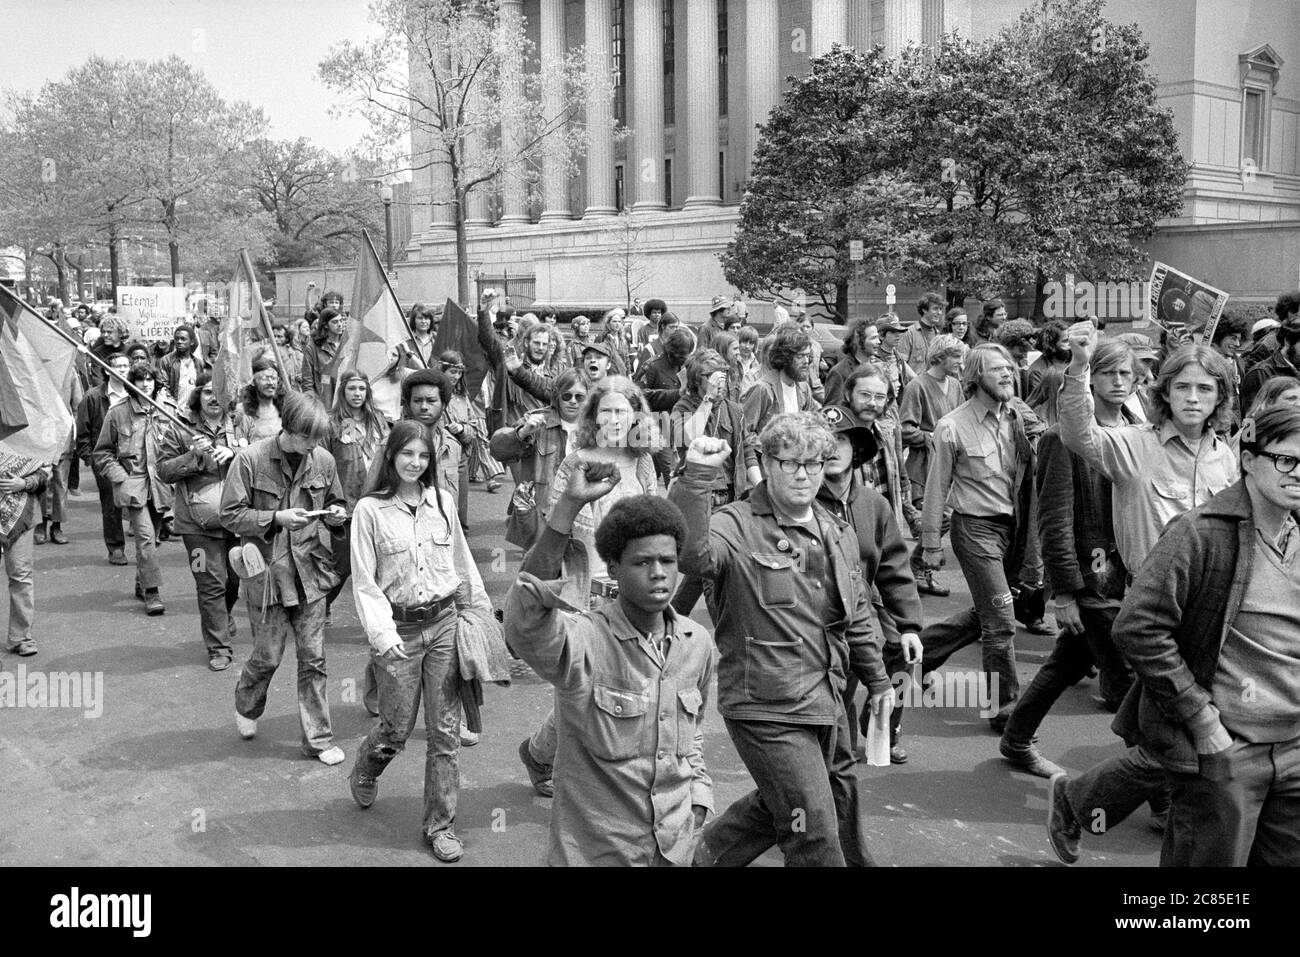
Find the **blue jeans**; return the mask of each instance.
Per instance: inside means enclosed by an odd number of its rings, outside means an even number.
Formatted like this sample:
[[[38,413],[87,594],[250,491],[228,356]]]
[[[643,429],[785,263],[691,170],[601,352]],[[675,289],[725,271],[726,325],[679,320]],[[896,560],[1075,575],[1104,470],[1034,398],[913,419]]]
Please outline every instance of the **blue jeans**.
[[[727,730],[758,789],[737,800],[706,830],[696,853],[696,863],[718,866],[746,866],[774,844],[779,845],[787,866],[875,866],[867,847],[860,787],[849,745],[849,718],[841,707],[836,726],[724,719]]]
[[[1239,739],[1227,750],[1215,755],[1201,755],[1199,774],[1168,774],[1173,794],[1160,861],[1162,867],[1187,867],[1300,866],[1300,738],[1278,743],[1252,744]]]
[[[124,507],[125,511],[134,534],[137,573],[136,580],[144,590],[161,588],[162,575],[157,558],[157,538],[162,519],[162,514],[150,499],[143,507]]]
[[[1050,709],[1062,693],[1086,675],[1090,667],[1095,663],[1099,670],[1099,681],[1104,701],[1112,707],[1118,708],[1134,678],[1111,641],[1111,628],[1119,609],[1079,605],[1078,610],[1086,632],[1075,636],[1062,628],[1050,657],[1039,670],[1018,702],[1006,726],[1005,736],[1017,745],[1027,746]]]
[[[8,644],[12,646],[31,638],[34,615],[34,529],[29,528],[7,546],[0,540],[0,551],[3,555],[5,570],[8,580],[9,597]]]
[[[458,763],[462,709],[459,693],[459,667],[456,642],[457,614],[453,606],[435,619],[422,625],[398,625],[407,659],[393,661],[372,653],[373,672],[377,683],[379,718],[358,751],[357,763],[362,773],[376,778],[405,747],[414,727],[423,700],[427,743],[423,800],[423,831],[428,838],[453,827],[459,782]]]
[[[949,619],[925,628],[920,636],[924,649],[922,675],[938,668],[956,651],[979,640],[982,646],[982,666],[985,674],[997,674],[999,681],[998,692],[999,718],[1006,720],[1020,691],[1015,664],[1014,640],[1016,629],[1006,563],[1013,544],[1014,525],[1011,518],[993,519],[969,516],[953,512],[951,526],[951,541],[954,553],[969,587],[974,604],[972,608]]]
[[[236,689],[236,710],[241,716],[256,720],[263,714],[270,682],[281,662],[289,635],[293,633],[297,659],[297,695],[304,753],[316,755],[334,746],[327,697],[327,679],[323,639],[325,606],[323,599],[290,607],[273,604],[266,608],[266,620],[262,621],[262,608],[245,598],[253,637],[254,648],[241,672]]]
[[[239,592],[239,578],[229,566],[228,554],[230,549],[238,544],[238,538],[229,532],[216,536],[185,532],[182,537],[195,583],[199,609],[201,633],[209,658],[224,657],[233,658],[233,649],[230,643],[233,632],[233,622],[230,613],[237,601]]]
[[[1165,769],[1144,749],[1134,746],[1117,756],[1102,762],[1083,774],[1069,780],[1065,788],[1065,798],[1084,831],[1099,835],[1118,825],[1144,802],[1160,798],[1166,789],[1167,781]]]

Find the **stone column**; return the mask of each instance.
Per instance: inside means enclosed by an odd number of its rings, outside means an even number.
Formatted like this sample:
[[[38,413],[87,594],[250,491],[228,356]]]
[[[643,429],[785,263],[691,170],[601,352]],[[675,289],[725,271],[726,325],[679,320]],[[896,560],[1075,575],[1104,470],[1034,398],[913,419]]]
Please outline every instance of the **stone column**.
[[[587,198],[584,219],[615,215],[614,164],[614,131],[612,101],[612,89],[603,89],[588,103],[587,120],[591,136],[587,159]],[[610,0],[587,0],[584,4],[586,67],[593,74],[609,78],[612,67],[610,52],[612,30]]]
[[[888,56],[895,56],[904,50],[910,42],[920,43],[922,39],[923,17],[922,10],[923,4],[922,0],[886,0],[885,13],[885,51]]]
[[[746,71],[745,76],[746,106],[745,118],[746,154],[746,176],[751,166],[759,136],[757,126],[766,122],[770,111],[780,100],[779,54],[780,50],[780,26],[777,0],[748,0],[745,6]]]
[[[540,222],[562,221],[572,219],[568,195],[568,172],[565,167],[562,134],[558,131],[548,136],[548,143],[544,150],[542,179],[543,209]],[[564,0],[540,0],[540,56],[543,72],[550,72],[564,61],[565,47]],[[558,73],[553,73],[545,80],[543,94],[543,109],[548,122],[562,115],[565,109],[564,94]]]
[[[718,108],[719,98],[717,8],[716,0],[692,0],[687,6],[687,104],[688,194],[684,207],[714,206],[721,203],[718,180]]]
[[[503,77],[503,115],[501,133],[504,149],[518,151],[523,140],[518,108],[525,98],[521,56],[515,58],[510,67],[513,73]],[[502,207],[501,225],[530,223],[522,162],[513,160],[508,165],[502,179]],[[515,43],[522,27],[522,0],[502,0],[500,10],[500,29],[503,42]]]
[[[811,22],[810,53],[814,56],[828,53],[833,43],[845,43],[847,38],[846,0],[811,0]]]
[[[633,135],[631,155],[634,161],[625,178],[626,185],[635,184],[633,211],[666,209],[663,169],[664,160],[663,45],[664,41],[661,0],[631,0],[633,20],[632,69],[628,71],[633,93],[632,129]]]
[[[856,2],[850,3],[848,11],[847,34],[847,43],[861,53],[867,53],[872,49],[871,34],[871,9],[874,4],[869,0],[865,2]]]

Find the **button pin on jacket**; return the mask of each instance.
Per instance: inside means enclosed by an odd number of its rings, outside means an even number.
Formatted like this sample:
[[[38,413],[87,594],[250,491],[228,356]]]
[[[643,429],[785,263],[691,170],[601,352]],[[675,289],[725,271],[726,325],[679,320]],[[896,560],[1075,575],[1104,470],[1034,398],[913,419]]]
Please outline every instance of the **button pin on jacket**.
[[[781,538],[776,545],[778,551],[787,552],[791,550],[791,544],[787,539]]]

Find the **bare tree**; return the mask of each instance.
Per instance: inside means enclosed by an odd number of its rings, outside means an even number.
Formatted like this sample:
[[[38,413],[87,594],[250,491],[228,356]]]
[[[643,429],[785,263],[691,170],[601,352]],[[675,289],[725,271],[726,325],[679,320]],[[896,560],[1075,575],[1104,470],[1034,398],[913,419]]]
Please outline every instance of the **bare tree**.
[[[559,62],[539,62],[520,19],[495,0],[375,0],[370,15],[383,34],[367,43],[342,42],[319,67],[323,81],[348,99],[348,107],[368,119],[375,147],[392,152],[412,143],[407,170],[429,170],[447,189],[455,230],[458,300],[471,306],[466,229],[468,203],[473,194],[496,187],[519,190],[529,201],[538,197],[541,163],[557,164],[572,177],[593,136],[610,132],[592,129],[585,120],[586,106],[595,96],[611,96],[612,77],[588,72],[582,50],[570,50]]]
[[[626,210],[602,229],[604,242],[614,248],[605,261],[605,272],[617,281],[625,296],[625,307],[630,307],[636,293],[651,280],[651,269],[645,257],[645,223],[634,218]]]

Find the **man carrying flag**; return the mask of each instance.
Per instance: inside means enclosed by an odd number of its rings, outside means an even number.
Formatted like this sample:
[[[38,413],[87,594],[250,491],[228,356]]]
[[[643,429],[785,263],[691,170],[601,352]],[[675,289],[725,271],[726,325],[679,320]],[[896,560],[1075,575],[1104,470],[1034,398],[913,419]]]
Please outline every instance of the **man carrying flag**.
[[[6,650],[28,657],[38,652],[32,637],[34,610],[33,558],[35,525],[40,495],[51,477],[50,463],[57,462],[67,447],[72,433],[72,420],[37,343],[45,347],[45,320],[0,286],[0,547],[9,584],[10,611]],[[71,370],[71,358],[48,349],[50,363],[58,367],[65,357]]]

